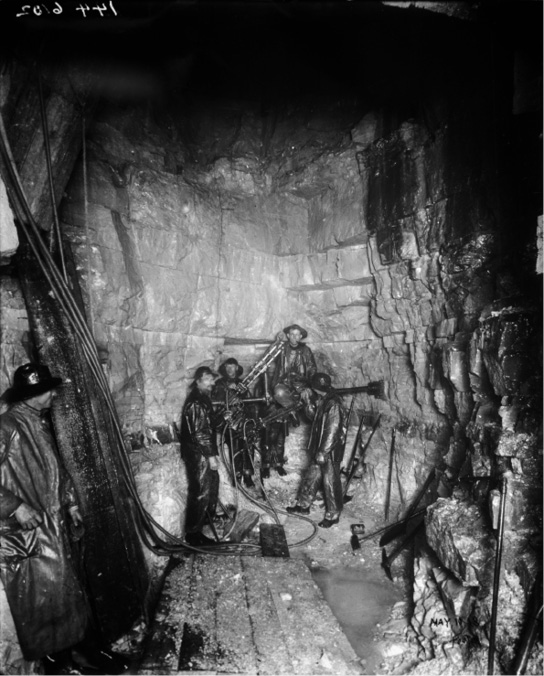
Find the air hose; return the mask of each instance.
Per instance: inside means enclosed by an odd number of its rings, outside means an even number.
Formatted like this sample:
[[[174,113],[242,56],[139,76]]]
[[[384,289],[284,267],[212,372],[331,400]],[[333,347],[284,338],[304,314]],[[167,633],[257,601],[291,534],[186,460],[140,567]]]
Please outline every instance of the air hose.
[[[110,415],[117,442],[117,456],[120,462],[123,480],[136,509],[133,511],[138,532],[145,546],[156,554],[162,556],[167,556],[187,550],[218,555],[231,555],[249,549],[260,549],[259,545],[248,543],[222,543],[204,548],[199,548],[188,545],[185,541],[169,532],[150,515],[144,507],[138,494],[132,468],[128,459],[121,427],[114,402],[104,373],[101,367],[94,339],[78,306],[43,240],[28,203],[11,150],[2,115],[0,113],[0,151],[7,174],[7,185],[13,198],[12,202],[22,232],[26,238],[39,266],[80,343],[89,368],[103,397]],[[290,546],[299,546],[312,540],[318,530],[310,519],[305,519],[314,525],[314,533],[310,538]],[[267,511],[270,509],[260,503],[242,489],[247,498]]]
[[[0,151],[7,174],[7,185],[13,198],[12,203],[22,230],[36,259],[61,308],[80,342],[86,361],[100,391],[104,398],[110,416],[117,441],[117,456],[120,462],[123,480],[136,508],[136,523],[143,542],[154,553],[165,556],[187,550],[229,555],[247,548],[254,548],[259,546],[248,544],[223,544],[204,549],[193,547],[161,526],[145,509],[138,494],[131,465],[127,455],[121,428],[110,390],[99,361],[96,345],[84,319],[66,283],[60,274],[50,253],[43,241],[38,227],[31,212],[11,151],[2,116],[0,114]],[[161,534],[167,539],[162,539],[157,533]]]

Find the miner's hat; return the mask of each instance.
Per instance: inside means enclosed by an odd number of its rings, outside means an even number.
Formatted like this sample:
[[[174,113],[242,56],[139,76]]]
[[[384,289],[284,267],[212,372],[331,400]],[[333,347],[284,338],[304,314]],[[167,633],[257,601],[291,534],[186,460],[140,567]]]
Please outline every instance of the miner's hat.
[[[237,366],[237,377],[240,377],[243,372],[243,368],[238,362],[235,358],[229,358],[224,362],[222,363],[218,369],[220,374],[225,377],[227,376],[226,367],[231,364]]]
[[[9,392],[9,402],[12,403],[29,399],[54,389],[62,384],[62,379],[57,377],[52,376],[47,366],[33,363],[28,363],[21,366],[15,371],[13,379],[13,385]]]
[[[302,335],[302,339],[304,339],[307,337],[308,333],[304,328],[297,324],[293,324],[288,326],[283,329],[283,332],[287,335],[290,331],[295,329],[300,331]]]
[[[332,384],[330,376],[328,374],[319,372],[314,374],[311,380],[311,387],[318,390],[323,391],[328,391],[332,388]]]
[[[214,377],[215,378],[217,378],[217,374],[212,371],[208,366],[201,366],[196,369],[194,376],[194,383],[195,383],[199,380],[205,375],[210,375]]]

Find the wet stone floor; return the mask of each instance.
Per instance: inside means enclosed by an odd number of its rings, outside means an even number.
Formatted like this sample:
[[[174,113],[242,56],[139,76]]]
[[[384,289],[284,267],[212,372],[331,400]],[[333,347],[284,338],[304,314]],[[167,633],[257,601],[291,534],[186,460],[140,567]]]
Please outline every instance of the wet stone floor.
[[[345,507],[340,523],[329,529],[318,529],[312,540],[304,542],[316,531],[308,520],[281,516],[289,548],[289,558],[254,555],[222,555],[188,554],[173,558],[149,635],[143,645],[143,654],[132,674],[176,674],[194,672],[217,674],[376,674],[383,673],[384,647],[383,628],[395,613],[403,615],[403,585],[400,578],[389,579],[381,567],[381,552],[376,538],[362,543],[359,549],[352,549],[350,523],[364,523],[367,533],[382,525],[378,516],[362,504],[361,495]],[[292,474],[281,478],[274,474],[266,483],[268,495],[273,503],[283,507],[293,502],[298,477]],[[317,500],[309,517],[316,523],[322,518],[323,508]],[[258,542],[257,530],[248,539]]]

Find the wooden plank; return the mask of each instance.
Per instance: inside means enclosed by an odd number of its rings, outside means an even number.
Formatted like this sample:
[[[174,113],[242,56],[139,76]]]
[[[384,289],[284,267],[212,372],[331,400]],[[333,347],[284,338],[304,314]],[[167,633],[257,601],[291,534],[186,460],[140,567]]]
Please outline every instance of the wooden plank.
[[[151,674],[178,674],[199,672],[203,674],[252,673],[261,676],[311,674],[361,674],[360,663],[304,562],[296,559],[278,557],[236,556],[210,556],[196,555],[190,571],[186,558],[172,572],[166,581],[154,624],[152,640],[148,643],[145,659],[138,673]]]
[[[178,674],[179,655],[182,642],[187,609],[194,556],[173,559],[173,568],[168,572],[156,610],[149,637],[144,646],[144,657],[138,670],[138,674]]]
[[[187,611],[177,671],[218,671],[224,673],[256,673],[256,657],[246,598],[246,585],[239,556],[196,556],[191,584],[190,605]]]
[[[261,523],[260,526],[260,541],[263,557],[282,557],[286,558],[290,556],[285,534],[283,526],[276,524]]]
[[[257,659],[253,636],[253,629],[250,621],[247,598],[247,585],[252,584],[253,580],[248,580],[241,564],[241,557],[223,557],[222,560],[215,559],[217,573],[215,577],[219,576],[219,589],[216,598],[216,630],[217,644],[225,657],[216,668],[226,673],[257,673]]]
[[[262,565],[265,561],[283,562],[288,559],[263,559],[255,557],[242,557],[242,565],[246,578],[247,595],[249,616],[252,624],[254,641],[257,659],[257,673],[264,676],[291,675],[295,673],[289,652],[286,645],[286,637],[284,633],[284,627],[280,621],[272,596],[269,592],[267,577],[268,571],[266,567]]]
[[[308,568],[303,561],[290,559],[260,558],[255,565],[261,567],[261,574],[268,582],[269,592],[275,603],[286,646],[293,666],[293,674],[321,673],[352,674],[361,673],[360,662],[339,624],[314,581]]]

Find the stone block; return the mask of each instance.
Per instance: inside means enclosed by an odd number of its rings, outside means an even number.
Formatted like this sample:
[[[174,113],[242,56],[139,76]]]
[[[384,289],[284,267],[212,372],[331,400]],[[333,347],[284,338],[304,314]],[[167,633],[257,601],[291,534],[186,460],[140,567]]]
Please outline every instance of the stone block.
[[[333,154],[328,158],[329,162],[326,166],[327,172],[333,172],[324,182],[323,191],[309,202],[308,219],[308,228],[310,239],[310,250],[315,251],[336,246],[340,243],[354,241],[363,241],[366,237],[366,229],[364,223],[364,215],[361,198],[361,181],[354,156],[351,152],[346,155]]]
[[[468,369],[468,358],[464,349],[460,349],[455,343],[449,343],[445,349],[442,349],[443,361],[443,371],[445,376],[453,386],[456,392],[462,393],[471,391]]]
[[[435,329],[435,334],[437,338],[444,338],[453,337],[457,331],[457,322],[456,318],[451,318],[440,321],[436,326]]]
[[[417,240],[415,231],[403,230],[401,236],[401,242],[399,255],[402,260],[416,260],[420,257]]]
[[[366,280],[371,278],[371,273],[369,265],[367,250],[367,246],[357,246],[355,247],[346,247],[336,250],[337,256],[336,261],[339,278],[347,281]]]
[[[351,131],[351,137],[353,142],[363,147],[364,148],[377,140],[379,131],[379,123],[378,116],[373,112],[368,112],[362,119]]]
[[[328,339],[329,333],[327,327],[330,318],[338,313],[339,307],[336,301],[336,288],[324,288],[319,287],[313,289],[301,291],[300,297],[304,299],[304,304],[307,312],[320,327],[320,334],[324,339]]]
[[[163,229],[174,230],[180,226],[183,213],[184,200],[179,188],[179,180],[176,176],[148,169],[141,169],[134,171],[132,178],[127,187],[130,207],[130,216],[132,220],[142,223],[154,223],[158,221]]]
[[[369,323],[369,307],[362,305],[338,308],[333,314],[323,316],[320,322],[320,335],[324,341],[337,341],[341,342],[366,341],[374,339],[375,335]]]
[[[454,576],[449,574],[442,567],[434,567],[433,574],[438,587],[451,624],[451,617],[457,621],[458,627],[453,629],[457,632],[467,627],[468,619],[473,607],[475,599],[475,589],[462,585]]]
[[[494,555],[493,539],[486,526],[482,513],[477,505],[463,502],[454,498],[450,499],[440,498],[429,507],[426,516],[426,531],[428,542],[440,559],[443,565],[450,571],[466,586],[477,586],[489,584],[489,576],[492,569],[492,562]]]
[[[366,284],[362,284],[351,284],[335,287],[332,290],[334,301],[337,307],[343,307],[355,305],[369,305],[373,295],[373,283]]]
[[[285,288],[292,289],[303,289],[314,286],[319,282],[314,274],[314,269],[310,262],[309,256],[305,254],[300,254],[293,256],[283,256],[279,258],[279,276],[278,280]]]
[[[308,256],[314,279],[319,283],[335,283],[338,279],[336,264],[336,256],[334,252],[330,251],[323,253],[311,254]]]

